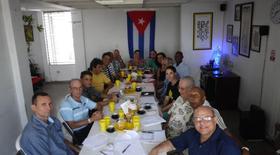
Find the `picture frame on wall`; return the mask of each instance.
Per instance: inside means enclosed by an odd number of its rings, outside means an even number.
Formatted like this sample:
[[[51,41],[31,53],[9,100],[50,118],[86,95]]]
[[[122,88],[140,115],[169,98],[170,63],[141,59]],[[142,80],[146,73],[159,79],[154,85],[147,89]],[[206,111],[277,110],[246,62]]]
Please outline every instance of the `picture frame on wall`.
[[[33,30],[33,26],[31,25],[24,25],[24,30],[25,38],[26,42],[33,42],[34,41]]]
[[[193,16],[193,50],[211,50],[212,48],[212,39],[213,21],[213,12],[202,12],[200,13],[194,13]]]
[[[232,36],[232,54],[236,56],[238,56],[239,52],[239,36]]]
[[[248,3],[245,3],[241,5],[241,13],[240,30],[239,51],[239,55],[241,55],[245,57],[250,57],[250,53],[251,35],[252,21],[253,17],[254,7],[254,3],[252,2]]]
[[[227,27],[226,40],[227,42],[232,43],[233,27],[233,25],[229,25],[228,23]]]
[[[261,42],[260,27],[261,26],[255,25],[252,26],[252,30],[251,45],[251,50],[256,52],[260,52]]]
[[[240,21],[241,13],[241,5],[240,4],[236,4],[235,7],[234,17],[234,21]]]

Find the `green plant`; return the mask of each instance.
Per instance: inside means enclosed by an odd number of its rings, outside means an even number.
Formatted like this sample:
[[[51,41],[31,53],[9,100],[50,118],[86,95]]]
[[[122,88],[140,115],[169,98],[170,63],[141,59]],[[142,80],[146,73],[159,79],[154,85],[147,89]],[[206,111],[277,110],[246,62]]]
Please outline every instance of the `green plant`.
[[[28,16],[27,15],[23,15],[23,17],[22,18],[25,23],[25,25],[32,25],[33,19],[32,15]]]

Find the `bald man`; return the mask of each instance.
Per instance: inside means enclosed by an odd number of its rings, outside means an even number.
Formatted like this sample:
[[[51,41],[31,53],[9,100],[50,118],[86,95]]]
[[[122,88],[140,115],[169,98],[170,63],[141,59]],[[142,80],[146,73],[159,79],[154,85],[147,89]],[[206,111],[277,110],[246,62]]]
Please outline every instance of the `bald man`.
[[[149,155],[157,155],[164,152],[168,152],[172,150],[182,151],[187,148],[189,148],[189,155],[241,155],[240,149],[234,141],[217,126],[217,118],[212,108],[208,106],[201,106],[196,108],[194,112],[193,120],[195,128],[190,129],[185,132],[179,136],[163,142],[152,149]]]
[[[89,99],[83,96],[82,95],[82,85],[80,80],[78,79],[72,79],[69,84],[69,88],[70,94],[66,95],[66,96],[61,105],[60,109],[60,113],[64,121],[73,129],[74,133],[73,142],[74,144],[78,144],[80,145],[88,135],[89,132],[91,128],[93,122],[102,118],[103,117],[101,112],[97,111],[90,115],[90,111],[96,108],[97,104]]]

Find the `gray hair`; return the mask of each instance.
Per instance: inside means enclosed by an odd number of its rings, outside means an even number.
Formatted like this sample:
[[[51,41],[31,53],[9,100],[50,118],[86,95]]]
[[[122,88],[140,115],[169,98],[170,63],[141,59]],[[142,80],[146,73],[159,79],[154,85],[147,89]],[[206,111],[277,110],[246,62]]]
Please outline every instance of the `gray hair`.
[[[186,81],[188,84],[188,86],[186,86],[191,88],[195,86],[195,82],[193,78],[194,77],[188,76],[184,76],[186,77],[183,77],[179,80],[184,81]]]
[[[75,81],[80,81],[80,79],[74,78],[76,79],[71,79],[69,82],[69,88],[71,88],[72,83]]]

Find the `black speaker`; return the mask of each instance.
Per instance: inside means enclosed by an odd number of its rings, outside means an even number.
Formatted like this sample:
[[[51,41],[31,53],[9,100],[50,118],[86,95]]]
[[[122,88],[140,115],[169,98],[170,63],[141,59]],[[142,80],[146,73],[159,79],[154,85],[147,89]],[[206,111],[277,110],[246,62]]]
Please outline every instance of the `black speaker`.
[[[269,35],[269,26],[267,25],[262,25],[264,26],[260,26],[260,35],[262,36]]]
[[[220,4],[220,11],[226,11],[227,5],[228,4]]]

